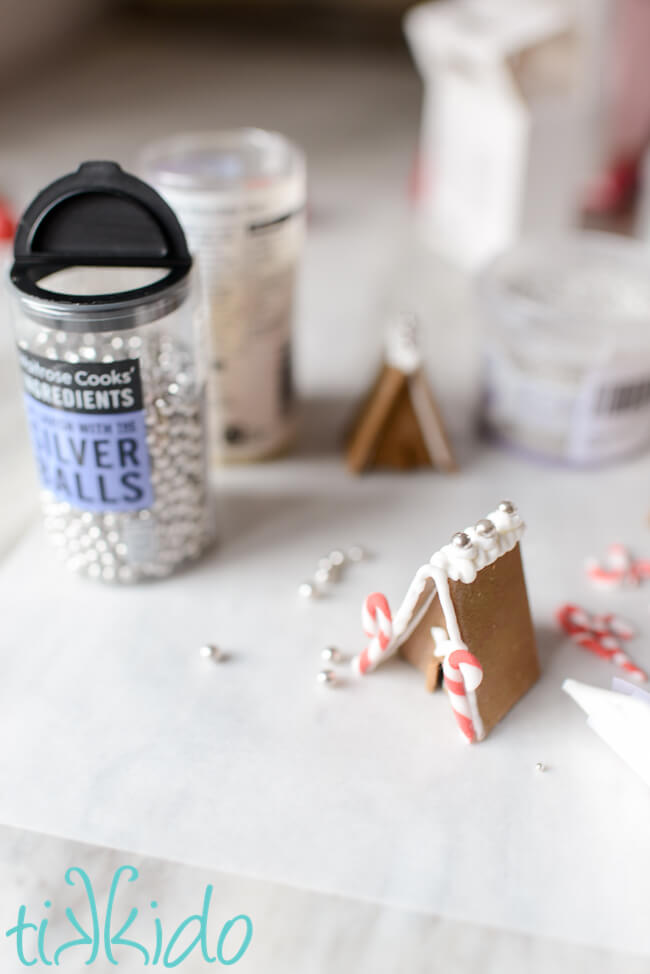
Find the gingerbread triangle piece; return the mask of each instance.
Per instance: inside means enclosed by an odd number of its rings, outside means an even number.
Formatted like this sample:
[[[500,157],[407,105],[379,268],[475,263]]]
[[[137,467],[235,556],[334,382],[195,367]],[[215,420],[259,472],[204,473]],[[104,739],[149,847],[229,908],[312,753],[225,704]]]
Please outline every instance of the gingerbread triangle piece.
[[[453,711],[463,735],[470,741],[483,739],[538,679],[540,670],[520,551],[520,540],[525,528],[513,504],[505,500],[485,519],[459,533],[418,570],[402,604],[390,623],[390,632],[380,653],[374,651],[372,642],[357,659],[356,668],[363,674],[383,659],[397,653],[424,673],[426,688],[431,692],[443,682]]]
[[[442,419],[422,368],[413,319],[402,315],[389,332],[386,351],[386,361],[354,422],[346,443],[346,460],[348,468],[356,474],[374,468],[405,470],[428,466],[447,471],[456,470],[456,465]]]

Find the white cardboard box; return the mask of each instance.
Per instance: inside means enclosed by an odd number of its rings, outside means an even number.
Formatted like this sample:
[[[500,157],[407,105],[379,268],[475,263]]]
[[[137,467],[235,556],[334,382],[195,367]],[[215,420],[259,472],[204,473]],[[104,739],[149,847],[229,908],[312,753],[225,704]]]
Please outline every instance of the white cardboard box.
[[[607,0],[442,0],[412,8],[405,17],[405,33],[425,85],[420,146],[418,215],[424,238],[436,249],[469,270],[475,268],[513,243],[521,234],[558,232],[576,223],[581,191],[594,158],[600,106],[601,47]]]

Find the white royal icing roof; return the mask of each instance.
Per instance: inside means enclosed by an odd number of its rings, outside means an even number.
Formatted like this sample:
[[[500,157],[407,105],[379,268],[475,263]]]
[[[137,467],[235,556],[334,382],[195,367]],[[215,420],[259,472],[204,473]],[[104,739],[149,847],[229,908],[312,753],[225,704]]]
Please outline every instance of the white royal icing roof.
[[[489,536],[479,534],[474,525],[463,530],[471,540],[471,545],[465,548],[449,543],[433,554],[428,562],[418,570],[399,609],[393,618],[393,639],[395,648],[401,644],[413,630],[433,599],[442,579],[458,580],[468,584],[472,583],[480,570],[495,562],[501,556],[514,548],[522,536],[525,526],[516,510],[511,514],[498,509],[488,515],[487,519],[495,525],[496,532]],[[417,614],[417,618],[413,620],[413,613],[428,580],[434,580],[436,586],[426,603]]]
[[[422,361],[418,337],[418,322],[414,315],[407,313],[402,313],[391,321],[387,330],[385,342],[385,357],[387,364],[410,376],[420,368]]]

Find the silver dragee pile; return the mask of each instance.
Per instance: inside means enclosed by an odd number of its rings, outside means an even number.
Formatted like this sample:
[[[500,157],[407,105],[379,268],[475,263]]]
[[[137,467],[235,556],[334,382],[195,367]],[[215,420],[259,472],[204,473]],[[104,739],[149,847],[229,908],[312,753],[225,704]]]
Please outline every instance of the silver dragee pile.
[[[149,326],[145,337],[129,331],[80,334],[42,328],[34,330],[31,339],[21,338],[19,348],[53,360],[71,363],[87,361],[108,363],[129,358],[139,360],[154,500],[152,507],[124,513],[95,513],[74,508],[69,503],[57,501],[49,490],[41,492],[46,532],[68,568],[91,578],[127,583],[148,577],[160,577],[171,573],[178,565],[199,555],[210,534],[207,475],[204,445],[204,387],[197,377],[192,352],[154,326]]]

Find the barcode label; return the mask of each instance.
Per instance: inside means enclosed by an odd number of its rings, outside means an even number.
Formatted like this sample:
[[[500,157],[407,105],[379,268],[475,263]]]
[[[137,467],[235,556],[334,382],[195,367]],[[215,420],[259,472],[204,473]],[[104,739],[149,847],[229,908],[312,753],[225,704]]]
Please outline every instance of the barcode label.
[[[617,362],[592,373],[585,381],[574,408],[568,447],[568,458],[581,463],[597,463],[615,459],[636,452],[649,444],[650,436],[650,375],[647,369],[640,371],[638,363]]]
[[[595,411],[600,414],[609,414],[618,413],[629,410],[640,410],[650,402],[650,379],[642,380],[609,387],[602,387],[598,393],[595,405]]]

